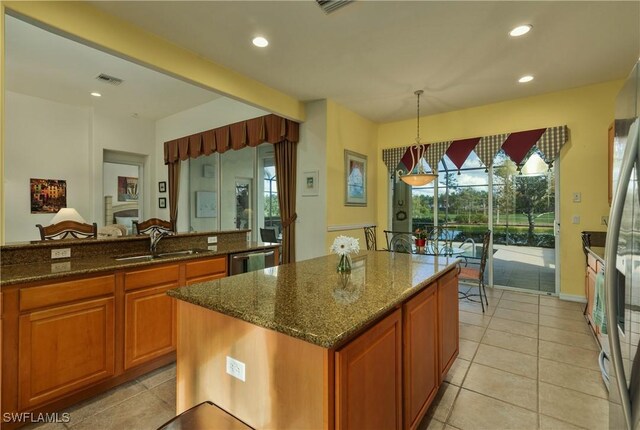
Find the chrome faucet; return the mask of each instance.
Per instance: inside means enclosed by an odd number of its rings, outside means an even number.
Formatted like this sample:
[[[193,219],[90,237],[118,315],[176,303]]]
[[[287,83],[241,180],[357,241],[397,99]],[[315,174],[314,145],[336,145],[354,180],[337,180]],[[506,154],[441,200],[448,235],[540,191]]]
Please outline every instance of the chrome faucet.
[[[150,253],[154,255],[155,255],[158,243],[164,237],[172,234],[172,232],[166,230],[154,229],[153,229],[150,234]]]

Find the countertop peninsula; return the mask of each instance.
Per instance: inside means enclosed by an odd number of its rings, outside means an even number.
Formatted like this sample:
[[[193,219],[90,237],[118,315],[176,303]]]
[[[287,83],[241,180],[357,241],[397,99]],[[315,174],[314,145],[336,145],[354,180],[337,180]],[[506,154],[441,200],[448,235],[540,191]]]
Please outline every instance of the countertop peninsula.
[[[160,264],[222,255],[239,253],[256,250],[273,248],[280,245],[275,244],[256,242],[231,242],[229,243],[221,243],[208,249],[206,248],[198,249],[196,253],[192,254],[158,258],[147,260],[137,260],[120,261],[116,260],[114,255],[94,255],[81,258],[76,258],[35,262],[30,262],[18,264],[3,265],[0,270],[0,287],[16,284],[58,279],[70,276],[81,275]],[[58,241],[58,248],[66,245]],[[124,252],[118,255],[129,255]],[[94,243],[99,244],[100,240]]]
[[[439,257],[378,251],[366,251],[353,258],[352,272],[348,275],[338,274],[336,270],[339,256],[331,255],[197,284],[168,291],[170,296],[250,323],[288,335],[325,348],[336,348],[347,341],[370,323],[375,321],[431,283],[445,272],[454,268],[460,259],[453,257]]]

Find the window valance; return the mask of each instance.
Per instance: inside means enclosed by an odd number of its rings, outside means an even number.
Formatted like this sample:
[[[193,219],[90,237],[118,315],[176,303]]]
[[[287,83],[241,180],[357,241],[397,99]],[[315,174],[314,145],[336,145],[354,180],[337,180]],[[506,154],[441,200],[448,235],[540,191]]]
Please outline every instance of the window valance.
[[[170,164],[205,155],[209,155],[215,152],[223,153],[230,149],[238,150],[247,146],[254,147],[265,142],[273,144],[283,141],[297,143],[299,139],[299,123],[273,114],[264,116],[235,123],[165,142],[164,147],[164,156],[165,164]]]
[[[460,169],[473,150],[487,169],[492,165],[494,158],[501,149],[520,167],[532,147],[536,146],[540,151],[545,162],[550,166],[558,155],[562,147],[568,140],[568,129],[566,125],[480,137],[450,141],[430,143],[426,144],[425,158],[432,170],[437,170],[437,165],[446,154],[453,163]],[[391,175],[396,171],[398,164],[402,161],[407,168],[411,168],[411,152],[416,150],[411,146],[383,149],[382,158]]]

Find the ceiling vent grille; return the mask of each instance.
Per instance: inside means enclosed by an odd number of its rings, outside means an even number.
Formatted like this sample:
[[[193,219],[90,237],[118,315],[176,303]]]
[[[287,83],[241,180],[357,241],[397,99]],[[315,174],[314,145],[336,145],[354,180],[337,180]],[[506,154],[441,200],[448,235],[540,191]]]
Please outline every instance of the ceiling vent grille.
[[[316,2],[325,13],[325,14],[329,14],[344,6],[348,5],[348,4],[353,2],[353,0],[316,0]]]
[[[96,75],[96,79],[102,82],[112,85],[117,86],[123,83],[123,80],[103,73],[102,73],[97,76]]]

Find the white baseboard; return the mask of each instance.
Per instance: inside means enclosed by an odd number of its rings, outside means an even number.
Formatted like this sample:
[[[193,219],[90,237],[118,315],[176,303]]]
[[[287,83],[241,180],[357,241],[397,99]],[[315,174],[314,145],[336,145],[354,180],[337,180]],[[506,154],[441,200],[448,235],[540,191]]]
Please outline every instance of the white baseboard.
[[[577,302],[582,303],[586,303],[587,301],[586,297],[578,295],[574,295],[561,293],[559,295],[559,299],[567,301]]]

